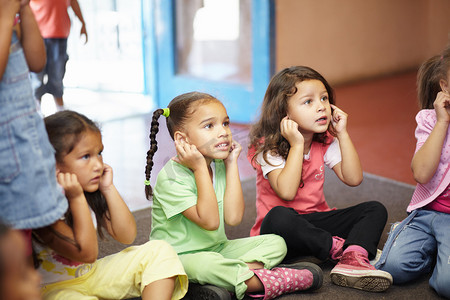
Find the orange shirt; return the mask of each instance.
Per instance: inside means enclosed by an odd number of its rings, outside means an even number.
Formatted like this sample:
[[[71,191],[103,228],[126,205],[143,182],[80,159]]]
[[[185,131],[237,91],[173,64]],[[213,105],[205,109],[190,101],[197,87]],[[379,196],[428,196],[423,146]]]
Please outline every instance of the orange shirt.
[[[29,5],[32,10],[34,14],[40,30],[41,34],[44,38],[66,38],[69,36],[71,23],[68,13],[68,8],[70,5],[70,0],[31,0]]]

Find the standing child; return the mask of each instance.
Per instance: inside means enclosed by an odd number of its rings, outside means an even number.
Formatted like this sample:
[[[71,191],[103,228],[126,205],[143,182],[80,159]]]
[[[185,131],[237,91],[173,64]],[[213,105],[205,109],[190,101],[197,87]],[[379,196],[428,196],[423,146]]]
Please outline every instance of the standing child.
[[[31,254],[31,229],[46,226],[54,222],[62,216],[67,209],[67,201],[57,183],[55,176],[55,158],[45,130],[44,123],[40,115],[37,111],[29,76],[30,71],[39,71],[44,67],[46,59],[44,44],[32,12],[26,0],[0,0],[0,218],[13,228],[26,230],[29,235],[29,254]]]
[[[103,228],[116,240],[125,244],[133,243],[136,233],[136,226],[134,218],[113,184],[113,173],[111,167],[103,163],[102,155],[103,147],[100,130],[91,120],[82,115],[72,111],[63,111],[45,118],[45,124],[51,142],[55,149],[58,182],[63,186],[69,203],[69,209],[64,218],[50,227],[35,230],[37,237],[36,249],[38,259],[41,263],[39,269],[43,277],[43,285],[44,299],[91,299],[95,297],[106,299],[121,299],[142,296],[142,299],[181,299],[186,292],[188,281],[182,266],[174,250],[165,241],[152,241],[140,246],[130,247],[118,253],[96,260],[98,252],[97,236],[90,210],[94,214],[100,237]]]
[[[151,143],[147,156],[146,179],[146,194],[148,199],[153,193],[149,181],[153,156],[158,147],[155,137],[159,127],[158,118],[163,114],[166,118],[168,130],[175,143],[177,156],[169,160],[158,175],[153,195],[152,224],[150,239],[160,239],[168,241],[175,249],[179,255],[190,281],[201,285],[210,284],[220,287],[223,294],[218,293],[214,294],[215,299],[226,299],[230,297],[228,292],[223,293],[223,288],[236,294],[237,299],[242,299],[246,293],[254,297],[263,297],[270,300],[282,294],[302,290],[312,290],[320,287],[322,283],[322,273],[320,268],[313,264],[296,265],[297,269],[280,267],[269,270],[278,264],[286,255],[286,246],[282,238],[275,235],[269,235],[233,240],[228,240],[225,234],[224,223],[234,226],[241,222],[244,211],[244,203],[237,162],[242,147],[232,138],[227,111],[220,101],[208,94],[194,92],[179,95],[171,101],[166,109],[159,109],[154,112],[150,135]],[[215,290],[200,289],[199,293],[209,294],[211,298]]]
[[[40,277],[36,270],[27,263],[27,244],[22,233],[16,230],[12,230],[1,221],[0,222],[0,299],[11,300],[37,300],[41,299],[40,286],[39,287]]]
[[[335,106],[333,90],[322,76],[310,67],[295,66],[281,71],[272,78],[267,89],[262,106],[262,115],[250,131],[250,144],[248,158],[257,171],[257,219],[251,231],[251,236],[270,233],[278,234],[285,239],[288,250],[286,259],[291,260],[303,256],[314,256],[322,260],[330,258],[338,262],[331,272],[331,279],[335,284],[370,291],[384,291],[390,286],[393,278],[386,272],[376,270],[369,262],[369,257],[373,258],[377,252],[377,245],[387,219],[387,212],[383,205],[377,202],[367,202],[343,209],[331,209],[325,200],[323,191],[324,177],[324,164],[333,170],[340,180],[351,186],[359,185],[363,178],[362,171],[358,155],[347,131],[347,114]]]
[[[36,18],[39,28],[44,40],[47,56],[47,62],[43,71],[31,74],[32,82],[35,89],[34,93],[37,101],[41,104],[41,99],[44,94],[49,93],[53,96],[56,106],[57,112],[64,109],[63,93],[64,91],[63,81],[66,70],[66,64],[69,58],[67,51],[67,44],[71,26],[71,22],[68,10],[69,6],[81,23],[80,36],[85,35],[85,44],[88,40],[88,36],[85,22],[78,0],[30,0],[30,6]]]
[[[450,115],[450,44],[441,55],[430,57],[419,69],[417,82],[419,103],[422,110],[416,115],[417,127],[415,133],[417,141],[415,153],[412,161],[411,166],[417,185],[407,210],[409,216],[400,223],[393,226],[377,266],[381,269],[391,273],[395,284],[407,283],[429,272],[434,268],[429,284],[441,296],[450,298],[450,226],[450,166],[449,162],[450,156],[450,133],[449,129]]]

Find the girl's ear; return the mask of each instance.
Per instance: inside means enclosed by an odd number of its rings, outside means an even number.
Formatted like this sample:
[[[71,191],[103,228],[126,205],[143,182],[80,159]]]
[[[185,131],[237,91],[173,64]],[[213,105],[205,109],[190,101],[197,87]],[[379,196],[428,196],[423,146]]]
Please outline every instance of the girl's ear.
[[[446,93],[448,93],[449,90],[448,83],[446,80],[442,79],[441,78],[439,82],[440,84],[441,90]]]
[[[186,134],[180,131],[175,131],[174,136],[174,140],[180,142],[184,142],[188,143],[188,139]]]

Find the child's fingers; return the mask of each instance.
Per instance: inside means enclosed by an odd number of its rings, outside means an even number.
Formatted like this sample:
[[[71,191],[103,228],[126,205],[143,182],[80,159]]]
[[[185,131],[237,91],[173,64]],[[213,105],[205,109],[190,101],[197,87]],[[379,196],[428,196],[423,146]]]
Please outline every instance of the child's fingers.
[[[442,91],[437,94],[434,104],[435,108],[444,107],[449,105],[450,101],[450,96],[446,93]]]
[[[342,114],[346,115],[346,113],[341,109],[334,105],[331,105],[333,109],[333,115],[335,114],[339,114],[343,115]]]
[[[60,185],[64,186],[63,182],[64,184],[65,180],[64,182],[64,173],[58,172],[57,175],[57,180]]]
[[[188,160],[193,158],[194,157],[201,155],[197,149],[198,148],[194,145],[189,144],[184,142],[176,142],[176,148],[179,159],[182,161]]]
[[[242,147],[238,142],[233,140],[232,143],[232,144],[230,148],[230,153],[232,152],[236,153],[240,153],[242,149]]]
[[[107,164],[103,164],[103,169],[102,176],[108,175],[112,175],[113,174],[113,170],[111,166]]]
[[[288,116],[285,116],[280,122],[280,129],[284,126],[290,121],[291,121]]]
[[[59,173],[57,176],[58,183],[65,189],[75,186],[78,186],[79,184],[78,180],[76,175],[71,173]]]
[[[336,107],[333,111],[332,116],[333,118],[336,122],[342,119],[342,118],[346,118],[347,116],[347,114],[343,111],[340,109]]]
[[[178,142],[180,141],[175,141],[175,147],[178,154],[184,156],[185,154],[184,143]]]
[[[233,140],[232,145],[233,143],[233,148],[236,149],[242,149],[242,146],[237,141]]]

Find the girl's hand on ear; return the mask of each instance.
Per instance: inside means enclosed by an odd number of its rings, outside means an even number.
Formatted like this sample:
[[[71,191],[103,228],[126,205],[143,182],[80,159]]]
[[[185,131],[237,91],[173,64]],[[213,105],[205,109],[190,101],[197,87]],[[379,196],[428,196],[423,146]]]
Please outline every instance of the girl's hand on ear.
[[[69,201],[83,194],[83,189],[77,178],[78,177],[74,174],[68,173],[58,173],[57,176],[58,183],[64,188],[65,193],[66,197]]]
[[[345,131],[347,126],[348,115],[336,106],[332,104],[330,104],[331,108],[333,109],[331,121],[335,129],[338,134]]]
[[[289,143],[291,147],[296,144],[303,145],[304,143],[304,138],[303,136],[298,129],[298,124],[294,121],[289,119],[287,115],[281,120],[280,124],[280,128],[281,134]]]
[[[242,146],[237,142],[238,141],[232,140],[229,156],[224,160],[226,164],[234,162],[237,162],[239,156],[242,150]]]
[[[449,123],[450,121],[450,96],[448,92],[444,92],[442,91],[438,93],[436,98],[433,104],[436,112],[437,121],[440,122],[445,122]]]
[[[206,161],[204,157],[198,150],[196,146],[187,143],[183,140],[179,141],[175,139],[175,147],[177,152],[177,156],[174,160],[194,171],[198,168],[203,164],[206,166]]]
[[[100,179],[99,189],[103,192],[113,185],[113,172],[112,167],[106,164],[104,164],[103,174],[102,175]]]

